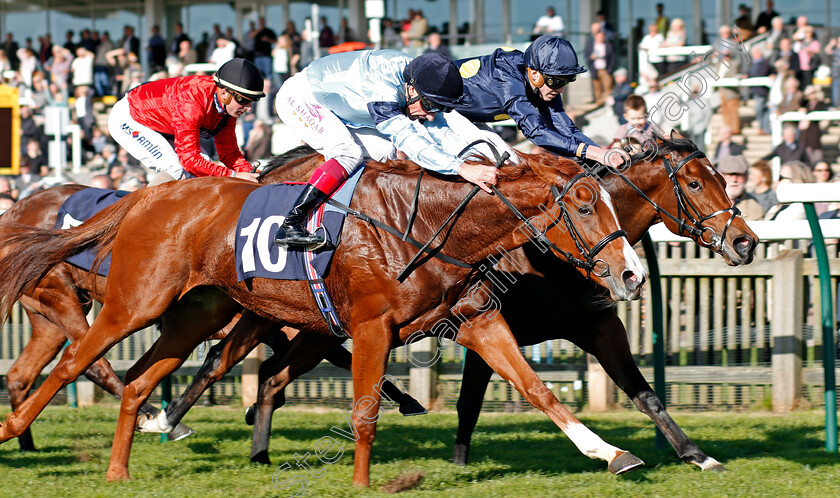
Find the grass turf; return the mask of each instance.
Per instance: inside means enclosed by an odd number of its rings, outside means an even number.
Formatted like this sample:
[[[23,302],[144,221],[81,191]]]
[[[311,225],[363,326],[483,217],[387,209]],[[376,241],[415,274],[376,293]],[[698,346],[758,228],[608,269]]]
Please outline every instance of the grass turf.
[[[107,484],[105,477],[118,407],[108,405],[76,409],[50,406],[35,423],[32,428],[39,453],[19,453],[16,440],[0,445],[0,496],[254,496],[290,496],[305,481],[308,496],[357,496],[378,495],[382,486],[399,475],[420,471],[426,476],[422,484],[408,493],[445,496],[736,496],[840,496],[840,457],[824,450],[824,420],[821,412],[799,412],[783,416],[761,413],[675,413],[675,419],[705,452],[725,464],[729,473],[702,473],[698,468],[681,463],[671,448],[656,449],[652,423],[642,414],[624,411],[607,414],[580,414],[581,420],[608,442],[638,455],[648,466],[617,478],[607,471],[605,462],[586,459],[542,413],[482,415],[473,440],[470,465],[462,468],[449,463],[457,420],[455,413],[436,413],[420,417],[405,418],[396,413],[385,413],[380,420],[371,471],[372,489],[360,490],[352,487],[353,444],[330,430],[332,426],[347,430],[346,410],[280,410],[274,418],[270,466],[249,464],[250,428],[243,423],[242,410],[226,407],[194,408],[184,421],[198,433],[180,442],[160,443],[157,435],[136,434],[130,466],[132,480]],[[312,475],[296,467],[295,454],[314,453],[319,438],[332,435],[340,444],[327,453],[336,463],[322,465],[311,455]],[[274,475],[277,485],[294,478],[298,479],[282,491],[272,486],[272,475],[285,462],[292,468]]]

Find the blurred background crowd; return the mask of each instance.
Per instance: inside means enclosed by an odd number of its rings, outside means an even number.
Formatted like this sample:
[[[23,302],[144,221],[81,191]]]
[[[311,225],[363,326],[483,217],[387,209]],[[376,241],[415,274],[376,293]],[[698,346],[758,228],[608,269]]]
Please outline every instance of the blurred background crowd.
[[[173,37],[164,39],[158,26],[151,26],[147,46],[142,46],[133,26],[127,25],[118,34],[86,28],[66,32],[64,41],[52,40],[49,35],[16,40],[13,30],[6,33],[0,48],[0,76],[5,84],[19,88],[21,108],[20,174],[15,177],[0,176],[0,212],[11,202],[50,185],[54,175],[47,163],[48,142],[53,138],[44,133],[45,106],[69,105],[72,122],[80,125],[84,164],[92,186],[132,190],[146,186],[146,170],[112,141],[107,132],[107,108],[132,88],[146,81],[195,73],[190,68],[212,72],[212,68],[194,65],[204,63],[218,65],[236,56],[251,59],[265,75],[265,91],[270,96],[291,76],[313,61],[314,54],[368,47],[366,34],[353,33],[345,17],[334,27],[324,17],[297,24],[290,20],[283,26],[268,26],[263,18],[251,22],[241,39],[234,38],[232,26],[213,25],[212,31],[197,36],[176,23]],[[828,183],[837,181],[840,134],[840,115],[831,119],[784,121],[781,144],[771,145],[771,123],[786,112],[840,111],[840,37],[811,25],[805,16],[784,20],[767,1],[765,10],[756,14],[742,4],[735,35],[731,26],[720,26],[719,38],[709,42],[720,55],[709,66],[718,77],[739,79],[766,78],[767,84],[725,86],[683,96],[687,111],[679,120],[656,122],[664,130],[676,129],[699,145],[728,180],[730,197],[749,219],[793,219],[805,216],[798,207],[777,207],[773,191],[780,181]],[[673,87],[681,72],[697,61],[687,54],[656,55],[657,49],[686,47],[686,20],[668,17],[666,7],[658,3],[653,23],[638,26],[638,52],[647,54],[643,64],[629,70],[617,66],[615,31],[600,11],[586,36],[584,45],[577,47],[579,58],[589,67],[589,80],[581,79],[574,85],[589,85],[586,99],[566,98],[566,108],[584,124],[592,110],[603,109],[621,125],[645,127],[643,117]],[[421,10],[409,9],[403,19],[382,19],[380,47],[419,52],[434,51],[453,58],[448,25],[431,26]],[[271,98],[265,98],[240,120],[238,134],[246,158],[251,162],[271,156],[273,126],[277,121]],[[568,35],[563,18],[551,7],[533,23],[533,38],[545,33]],[[465,42],[470,24],[459,25],[456,45]],[[818,206],[823,216],[837,216],[837,205]],[[748,59],[736,49],[743,40]],[[782,166],[771,167],[776,156]]]

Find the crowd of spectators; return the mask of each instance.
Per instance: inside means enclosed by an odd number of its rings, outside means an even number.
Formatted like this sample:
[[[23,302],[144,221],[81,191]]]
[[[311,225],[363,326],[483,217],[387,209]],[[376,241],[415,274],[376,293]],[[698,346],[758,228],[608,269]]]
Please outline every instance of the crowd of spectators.
[[[0,177],[0,202],[7,196],[13,200],[47,186],[51,172],[45,160],[49,139],[43,129],[45,106],[72,104],[72,120],[81,126],[85,163],[97,173],[97,182],[128,190],[146,185],[145,171],[97,125],[92,103],[98,97],[121,95],[147,80],[182,75],[186,65],[204,62],[219,64],[238,56],[252,60],[265,76],[265,93],[272,96],[281,84],[312,61],[315,42],[322,50],[360,40],[343,18],[335,31],[324,16],[318,20],[318,39],[313,39],[308,19],[301,31],[289,20],[282,31],[267,26],[264,19],[253,20],[240,41],[233,36],[233,28],[214,25],[211,32],[194,39],[177,22],[171,40],[164,39],[157,26],[151,26],[148,44],[142,48],[133,26],[126,26],[115,41],[109,33],[87,29],[66,32],[64,43],[54,43],[48,34],[20,45],[9,32],[0,46],[0,75],[5,83],[21,89],[21,175],[12,179]],[[746,168],[741,137],[740,107],[752,99],[759,134],[769,134],[771,119],[786,112],[840,109],[840,37],[822,37],[803,15],[787,26],[768,0],[766,9],[753,20],[748,7],[742,6],[736,23],[741,38],[766,34],[765,40],[751,47],[749,64],[739,64],[741,58],[732,52],[732,28],[721,27],[715,46],[722,54],[716,70],[720,76],[745,77],[769,76],[771,87],[755,86],[745,89],[726,88],[702,96],[695,87],[690,98],[710,105],[689,106],[688,118],[678,128],[696,143],[702,141],[714,108],[725,119],[716,139],[704,146],[717,166],[733,171],[728,177],[741,176],[742,191],[732,201],[750,194],[765,217],[775,203],[773,185],[789,176],[797,181],[832,181],[831,164],[824,162],[820,123],[812,120],[785,124],[782,142],[758,162]],[[602,10],[592,25],[580,58],[590,71],[596,104],[608,104],[626,129],[626,115],[637,122],[662,94],[658,78],[691,62],[682,56],[648,57],[649,67],[639,68],[639,83],[630,81],[626,70],[615,66],[616,35]],[[448,26],[432,27],[421,10],[409,9],[404,20],[382,19],[382,48],[418,48],[452,57],[448,44]],[[241,145],[249,161],[269,156],[272,125],[276,120],[270,99],[265,99],[241,120]],[[656,15],[638,49],[685,46],[686,26],[682,19],[668,19],[663,4],[657,4]],[[534,25],[533,36],[547,33],[562,34],[566,25],[551,7]],[[830,66],[833,79],[829,95],[812,81],[820,64]],[[767,161],[777,157],[782,161],[782,176],[774,181]],[[625,101],[634,94],[643,97],[625,110]],[[806,167],[811,175],[799,174],[798,164]],[[465,23],[457,32],[464,36],[470,27]]]
[[[717,78],[767,77],[771,83],[767,86],[724,86],[700,96],[698,87],[689,90],[695,94],[682,99],[688,111],[680,121],[652,118],[663,130],[677,129],[710,153],[709,157],[726,179],[729,196],[748,219],[804,219],[804,210],[799,206],[778,205],[773,188],[780,183],[838,182],[838,175],[826,158],[826,150],[821,141],[826,127],[837,121],[803,119],[783,122],[781,143],[761,152],[762,158],[750,166],[744,154],[751,137],[742,135],[742,125],[757,128],[750,136],[770,135],[771,121],[788,112],[808,113],[825,110],[840,110],[840,39],[811,25],[806,16],[798,16],[787,25],[774,9],[772,1],[767,1],[765,10],[754,18],[746,5],[740,5],[735,31],[729,24],[719,28],[717,40],[712,44],[715,56],[706,59]],[[626,70],[620,69],[609,74],[615,77],[615,86],[607,100],[625,130],[628,116],[624,104],[634,93],[643,97],[648,110],[664,95],[658,80],[695,62],[685,56],[653,54],[647,55],[647,65],[639,68],[639,83],[628,86]],[[663,4],[658,4],[656,16],[638,46],[641,52],[660,48],[684,46],[686,42],[685,23],[680,19],[667,19]],[[604,90],[611,82],[593,64],[599,51],[591,49],[605,39],[605,24],[595,22],[591,27],[585,55],[592,77],[594,103],[601,104]],[[706,133],[713,111],[721,116],[723,123],[714,139],[706,143]],[[837,216],[838,205],[821,205],[817,211],[824,216]],[[740,112],[750,99],[755,113],[755,125]],[[817,74],[821,65],[830,68],[831,85],[824,84],[825,73]],[[777,179],[772,177],[771,160],[779,160]],[[741,42],[746,42],[749,58],[740,53]],[[836,145],[832,145],[831,161],[837,160]],[[635,100],[631,113],[639,113]],[[697,105],[690,104],[689,100],[697,100]],[[684,94],[687,89],[674,92]]]

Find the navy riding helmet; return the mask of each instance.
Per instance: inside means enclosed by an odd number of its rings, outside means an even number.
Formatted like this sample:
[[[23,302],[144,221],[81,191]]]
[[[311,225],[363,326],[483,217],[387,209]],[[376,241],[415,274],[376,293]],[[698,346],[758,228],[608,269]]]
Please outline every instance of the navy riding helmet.
[[[438,53],[433,52],[420,55],[411,61],[404,69],[403,76],[406,83],[413,86],[421,96],[425,97],[438,104],[449,107],[459,104],[463,101],[464,88],[462,78],[455,64],[448,58]]]
[[[547,76],[572,76],[588,71],[585,67],[578,64],[577,54],[569,41],[558,36],[548,35],[543,35],[533,42],[526,50],[524,54],[524,61],[526,66]]]

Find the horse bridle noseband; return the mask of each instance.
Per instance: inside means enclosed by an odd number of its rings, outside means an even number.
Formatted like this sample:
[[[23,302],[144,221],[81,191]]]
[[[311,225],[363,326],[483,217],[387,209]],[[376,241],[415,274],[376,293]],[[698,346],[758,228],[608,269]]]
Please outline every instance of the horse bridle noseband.
[[[618,171],[612,168],[607,168],[612,172],[617,175],[644,199],[653,206],[660,215],[668,218],[678,225],[678,235],[687,234],[703,246],[709,247],[718,252],[722,250],[723,242],[726,238],[726,234],[734,219],[741,214],[739,209],[734,206],[716,211],[704,217],[686,195],[676,176],[677,172],[690,161],[697,158],[706,158],[705,153],[699,150],[695,150],[683,158],[673,167],[666,155],[660,156],[669,178],[673,186],[674,193],[677,200],[677,212],[676,216],[663,208],[650,198],[631,181]],[[719,215],[728,212],[732,213],[722,232],[719,237],[714,228],[704,225],[703,223]],[[686,218],[682,217],[684,212]]]

